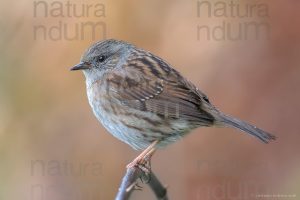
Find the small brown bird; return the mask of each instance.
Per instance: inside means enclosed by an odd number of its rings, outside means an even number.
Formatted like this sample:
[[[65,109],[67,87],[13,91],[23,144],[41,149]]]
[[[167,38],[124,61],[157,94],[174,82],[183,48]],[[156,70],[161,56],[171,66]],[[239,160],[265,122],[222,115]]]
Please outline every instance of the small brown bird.
[[[276,140],[274,136],[256,127],[245,122],[227,115],[219,111],[216,107],[212,105],[207,96],[166,62],[158,57],[129,43],[110,39],[98,42],[89,47],[83,55],[79,64],[70,69],[73,70],[82,70],[86,78],[86,83],[88,99],[94,113],[97,118],[110,133],[114,136],[137,150],[144,150],[128,167],[134,166],[143,162],[153,154],[156,148],[163,147],[180,139],[197,127],[231,127],[239,129],[256,137],[267,144],[270,140]]]

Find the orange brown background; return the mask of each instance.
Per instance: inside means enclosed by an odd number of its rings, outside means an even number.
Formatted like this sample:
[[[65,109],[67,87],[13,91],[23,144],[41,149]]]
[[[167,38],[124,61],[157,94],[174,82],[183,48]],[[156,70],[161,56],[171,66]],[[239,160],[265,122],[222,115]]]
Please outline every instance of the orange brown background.
[[[39,199],[38,195],[32,198],[32,186],[38,184],[45,187],[52,184],[60,186],[43,199],[80,199],[66,196],[62,198],[59,192],[87,192],[92,196],[81,199],[113,199],[116,194],[127,163],[139,153],[111,136],[97,121],[93,115],[87,101],[83,74],[68,71],[70,67],[78,62],[82,53],[93,41],[89,39],[69,41],[62,39],[57,41],[33,38],[33,27],[39,23],[49,27],[61,20],[68,25],[87,20],[104,22],[107,26],[106,37],[124,40],[150,51],[165,59],[206,93],[212,102],[223,111],[252,123],[277,135],[279,139],[268,146],[251,137],[232,129],[202,128],[195,130],[184,139],[156,153],[152,161],[152,169],[168,187],[170,199],[208,200],[219,199],[264,199],[254,195],[268,194],[295,195],[291,199],[298,199],[300,195],[300,148],[299,144],[300,80],[300,2],[291,0],[253,1],[248,0],[238,1],[239,5],[265,3],[268,7],[270,16],[264,19],[254,18],[258,21],[264,20],[271,26],[270,38],[266,40],[212,41],[197,39],[197,25],[202,24],[216,24],[224,21],[222,17],[197,17],[197,0],[187,1],[140,1],[136,0],[122,1],[99,1],[105,5],[105,17],[99,18],[92,16],[83,18],[69,17],[34,17],[34,1],[18,1],[0,0],[0,150],[0,199]],[[77,170],[84,165],[100,164],[101,173],[94,175],[89,167],[84,174],[67,175],[64,171],[61,175],[42,174],[39,167],[32,169],[32,161],[41,160],[49,171],[54,161],[62,166],[65,160]],[[143,191],[134,192],[132,199],[153,199],[153,194],[145,185]],[[70,2],[76,4],[96,4],[97,1],[83,1],[75,0]],[[235,24],[239,19],[225,18]],[[104,38],[102,34],[96,40]]]

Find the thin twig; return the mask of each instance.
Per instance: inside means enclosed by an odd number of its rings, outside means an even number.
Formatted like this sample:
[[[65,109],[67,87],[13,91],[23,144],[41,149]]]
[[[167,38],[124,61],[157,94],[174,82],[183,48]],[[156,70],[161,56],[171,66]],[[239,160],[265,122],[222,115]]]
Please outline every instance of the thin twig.
[[[158,200],[168,200],[167,192],[167,188],[163,186],[156,176],[155,175],[155,174],[151,172],[150,177],[151,175],[150,179],[149,183],[148,183],[150,187],[155,194]]]
[[[137,185],[137,179],[145,177],[149,177],[149,181],[147,183],[155,194],[158,200],[168,200],[166,188],[162,185],[158,179],[152,171],[151,170],[149,174],[145,174],[145,172],[139,167],[132,167],[127,169],[126,173],[122,180],[122,182],[115,200],[128,200],[133,191],[136,189]]]
[[[140,177],[142,173],[143,173],[141,169],[136,167],[131,167],[133,168],[128,168],[125,175],[122,180],[122,182],[117,195],[116,198],[116,200],[128,200],[131,194],[134,189],[134,185],[139,177]]]

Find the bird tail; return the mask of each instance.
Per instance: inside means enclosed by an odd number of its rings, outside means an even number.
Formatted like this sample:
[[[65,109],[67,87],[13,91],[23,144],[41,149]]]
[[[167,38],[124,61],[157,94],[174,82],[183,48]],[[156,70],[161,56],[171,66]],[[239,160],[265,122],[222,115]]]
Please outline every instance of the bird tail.
[[[269,143],[271,141],[276,139],[276,136],[275,136],[256,127],[243,121],[230,116],[224,114],[220,112],[218,112],[217,121],[217,125],[221,125],[238,129],[251,135],[256,137],[265,143]]]

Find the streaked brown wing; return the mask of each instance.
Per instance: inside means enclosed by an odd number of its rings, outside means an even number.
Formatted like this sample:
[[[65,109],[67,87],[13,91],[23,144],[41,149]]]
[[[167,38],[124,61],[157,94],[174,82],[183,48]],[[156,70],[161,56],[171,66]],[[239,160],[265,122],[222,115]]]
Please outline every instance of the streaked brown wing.
[[[201,108],[203,101],[209,102],[208,101],[207,97],[202,93],[191,83],[185,79],[176,71],[170,67],[163,61],[159,58],[154,56],[151,53],[152,57],[141,57],[129,60],[127,64],[111,73],[109,79],[112,84],[113,82],[114,94],[118,99],[122,99],[123,105],[134,109],[152,112],[162,117],[173,119],[178,118],[192,122],[198,123],[201,125],[211,125],[214,120],[212,116]]]

